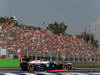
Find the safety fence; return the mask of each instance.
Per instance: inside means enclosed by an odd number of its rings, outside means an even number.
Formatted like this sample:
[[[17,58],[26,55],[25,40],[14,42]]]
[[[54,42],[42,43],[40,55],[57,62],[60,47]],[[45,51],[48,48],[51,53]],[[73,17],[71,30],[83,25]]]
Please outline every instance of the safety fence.
[[[28,56],[33,60],[41,60],[42,59],[51,61],[55,61],[59,63],[63,62],[67,62],[70,63],[68,62],[77,63],[75,64],[80,63],[100,63],[100,57],[96,56],[97,55],[91,56],[81,56],[71,55],[67,55],[64,57],[54,55],[52,56]]]

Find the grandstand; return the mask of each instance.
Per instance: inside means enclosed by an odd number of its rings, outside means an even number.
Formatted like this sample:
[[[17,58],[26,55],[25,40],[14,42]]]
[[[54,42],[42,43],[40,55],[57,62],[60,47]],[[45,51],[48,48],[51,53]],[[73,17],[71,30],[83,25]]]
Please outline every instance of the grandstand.
[[[89,43],[88,43],[82,39],[80,39],[76,37],[72,36],[58,35],[52,34],[54,33],[47,32],[41,29],[30,29],[26,27],[28,26],[23,25],[19,25],[15,23],[14,24],[14,20],[12,23],[13,18],[6,18],[7,20],[8,21],[4,23],[0,23],[0,46],[2,49],[6,49],[8,53],[6,56],[8,58],[10,58],[11,55],[17,56],[21,55],[24,56],[28,56],[28,57],[30,56],[34,58],[34,59],[45,58],[50,60],[51,61],[62,61],[75,62],[79,63],[77,62],[87,62],[85,61],[91,62],[95,62],[100,61],[100,60],[99,56],[97,59],[97,54],[95,53],[98,53],[96,48],[95,48]]]

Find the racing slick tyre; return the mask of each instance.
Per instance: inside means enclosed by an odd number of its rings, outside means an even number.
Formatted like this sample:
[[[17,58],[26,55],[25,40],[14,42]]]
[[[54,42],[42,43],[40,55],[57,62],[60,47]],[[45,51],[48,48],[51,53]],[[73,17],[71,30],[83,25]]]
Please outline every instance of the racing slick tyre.
[[[31,72],[32,72],[36,70],[36,68],[35,64],[29,64],[28,67],[28,71]]]
[[[22,70],[23,71],[27,71],[28,70],[27,65],[27,63],[21,63],[20,66]]]

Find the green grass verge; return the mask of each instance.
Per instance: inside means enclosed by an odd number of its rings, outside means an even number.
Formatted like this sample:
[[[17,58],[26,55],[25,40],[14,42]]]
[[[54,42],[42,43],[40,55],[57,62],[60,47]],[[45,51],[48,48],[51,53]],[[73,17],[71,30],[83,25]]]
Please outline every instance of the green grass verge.
[[[91,63],[88,63],[84,64],[74,64],[72,65],[76,67],[76,70],[100,70],[100,64],[93,63],[95,64]]]
[[[100,68],[77,68],[74,70],[100,70]]]
[[[100,64],[95,64],[87,63],[89,64],[85,63],[87,64],[74,64],[72,65],[81,66],[100,66]]]
[[[20,60],[18,59],[0,59],[0,68],[6,68],[4,67],[10,68],[8,67],[12,68],[10,67],[16,68],[14,67],[18,68],[20,66],[19,62],[20,64]]]

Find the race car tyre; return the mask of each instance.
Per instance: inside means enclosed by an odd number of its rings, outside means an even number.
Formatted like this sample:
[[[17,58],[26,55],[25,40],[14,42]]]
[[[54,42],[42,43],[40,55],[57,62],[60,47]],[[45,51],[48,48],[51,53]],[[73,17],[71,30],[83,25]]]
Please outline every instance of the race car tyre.
[[[29,64],[28,67],[28,71],[31,72],[35,71],[36,68],[34,64]]]

